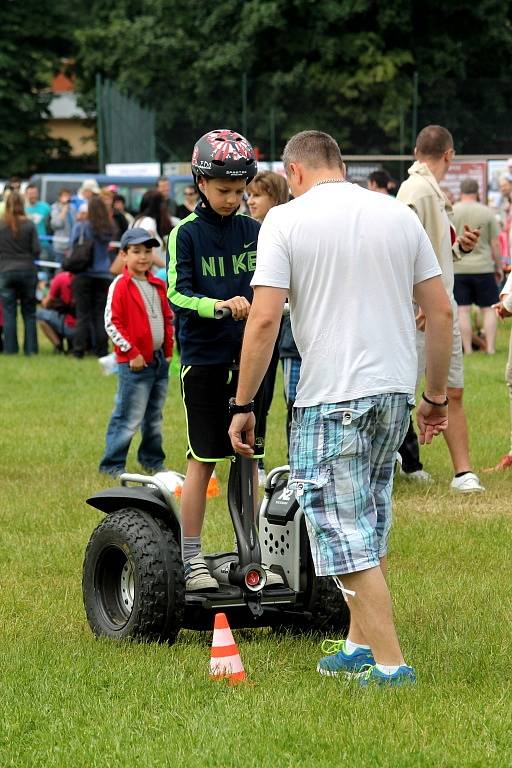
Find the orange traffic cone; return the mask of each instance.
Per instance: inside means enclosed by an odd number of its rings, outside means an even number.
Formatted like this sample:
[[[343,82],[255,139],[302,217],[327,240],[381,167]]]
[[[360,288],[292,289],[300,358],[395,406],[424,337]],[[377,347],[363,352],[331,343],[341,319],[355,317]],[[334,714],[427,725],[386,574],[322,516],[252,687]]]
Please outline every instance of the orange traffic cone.
[[[217,497],[221,494],[220,484],[216,475],[215,471],[213,471],[207,487],[207,499]]]
[[[246,675],[237,646],[235,642],[225,614],[223,613],[216,613],[215,618],[214,629],[210,665],[210,679],[215,680],[228,679],[231,686],[246,680]]]

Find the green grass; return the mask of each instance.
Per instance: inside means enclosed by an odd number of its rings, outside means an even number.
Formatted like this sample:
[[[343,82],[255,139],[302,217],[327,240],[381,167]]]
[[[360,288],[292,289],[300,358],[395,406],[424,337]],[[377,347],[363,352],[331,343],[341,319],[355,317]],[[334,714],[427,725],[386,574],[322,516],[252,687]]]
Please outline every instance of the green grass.
[[[456,497],[449,492],[450,462],[442,439],[423,451],[423,458],[437,483],[424,488],[397,481],[390,573],[398,629],[407,660],[416,666],[419,682],[414,689],[364,691],[315,674],[319,639],[280,636],[265,630],[235,632],[251,684],[233,689],[207,679],[211,634],[183,631],[174,647],[98,641],[90,633],[81,603],[81,565],[86,542],[101,515],[83,503],[88,494],[108,485],[96,472],[116,384],[115,377],[102,377],[95,359],[54,358],[44,346],[39,358],[0,358],[0,681],[0,766],[26,767],[208,766],[225,767],[338,766],[512,766],[512,719],[509,651],[512,623],[510,475],[482,475],[488,490],[483,496]],[[476,355],[466,361],[467,405],[475,470],[494,464],[508,448],[508,398],[504,382],[507,338],[504,330],[494,359]],[[175,375],[165,413],[165,445],[170,467],[184,471],[184,423]],[[208,547],[227,547],[233,539],[222,499],[209,504],[205,535]],[[279,383],[269,424],[268,467],[282,462],[284,457],[284,413]],[[225,490],[227,467],[218,472]],[[127,468],[138,469],[133,457]]]

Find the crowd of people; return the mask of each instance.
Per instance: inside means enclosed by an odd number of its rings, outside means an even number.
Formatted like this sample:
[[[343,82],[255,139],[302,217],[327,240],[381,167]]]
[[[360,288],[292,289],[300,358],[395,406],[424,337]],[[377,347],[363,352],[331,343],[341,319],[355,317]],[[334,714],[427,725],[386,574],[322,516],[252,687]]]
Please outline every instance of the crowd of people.
[[[37,185],[28,184],[22,195],[20,178],[12,178],[6,186],[0,206],[0,350],[12,355],[19,352],[17,313],[21,310],[24,334],[22,348],[26,355],[38,354],[37,324],[58,353],[67,352],[80,359],[89,351],[101,358],[108,353],[108,342],[103,318],[110,282],[123,265],[117,257],[120,238],[126,230],[135,226],[143,226],[158,241],[153,250],[153,267],[165,268],[166,244],[170,232],[183,216],[189,215],[197,202],[198,196],[193,184],[185,189],[185,204],[178,209],[169,196],[169,183],[167,177],[160,177],[155,188],[148,189],[142,197],[138,211],[133,214],[126,210],[126,201],[114,186],[100,187],[94,179],[85,180],[76,194],[65,188],[60,189],[57,201],[51,205],[40,200]],[[81,238],[94,242],[91,264],[83,273],[62,275],[60,271],[51,279],[56,270],[50,266],[62,267],[71,249]]]

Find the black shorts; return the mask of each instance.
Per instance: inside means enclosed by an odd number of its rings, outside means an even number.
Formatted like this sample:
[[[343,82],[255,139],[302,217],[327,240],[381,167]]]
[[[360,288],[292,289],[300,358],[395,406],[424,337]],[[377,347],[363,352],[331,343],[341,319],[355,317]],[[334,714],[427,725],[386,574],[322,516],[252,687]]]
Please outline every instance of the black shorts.
[[[480,307],[489,307],[498,302],[499,298],[499,289],[493,273],[484,273],[480,274],[456,274],[454,285],[454,296],[456,303],[460,306],[469,306],[474,304]]]
[[[228,408],[229,399],[235,396],[238,382],[238,371],[224,365],[194,366],[181,366],[181,389],[187,424],[187,458],[192,458],[204,462],[213,462],[233,457],[234,455],[228,432],[231,420]],[[261,458],[264,454],[264,435],[262,434],[259,402],[262,398],[259,391],[255,399],[256,426],[255,431],[255,458]]]

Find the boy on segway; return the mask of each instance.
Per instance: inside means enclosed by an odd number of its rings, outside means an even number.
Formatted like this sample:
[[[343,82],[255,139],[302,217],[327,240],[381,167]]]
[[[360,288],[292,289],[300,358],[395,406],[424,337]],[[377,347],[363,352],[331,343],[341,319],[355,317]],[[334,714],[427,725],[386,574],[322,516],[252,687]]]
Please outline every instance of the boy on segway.
[[[188,465],[181,496],[182,548],[187,592],[218,590],[218,582],[210,574],[201,550],[201,532],[205,514],[207,486],[217,461],[234,457],[228,434],[230,415],[228,404],[236,392],[239,360],[245,319],[248,315],[253,292],[250,286],[256,263],[256,246],[260,224],[251,218],[237,213],[247,186],[258,170],[252,145],[239,133],[228,130],[213,130],[201,137],[195,145],[192,157],[192,173],[201,198],[194,211],[174,228],[169,238],[168,296],[178,319],[178,334],[181,353],[181,387],[187,422],[188,445],[187,452]],[[263,455],[262,431],[257,419],[255,460]],[[267,585],[283,585],[282,578],[264,566],[267,576]],[[215,313],[224,308],[230,309],[231,317],[215,322]],[[257,413],[258,394],[255,400]]]

